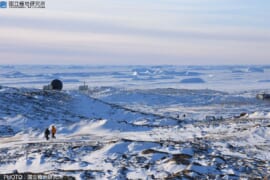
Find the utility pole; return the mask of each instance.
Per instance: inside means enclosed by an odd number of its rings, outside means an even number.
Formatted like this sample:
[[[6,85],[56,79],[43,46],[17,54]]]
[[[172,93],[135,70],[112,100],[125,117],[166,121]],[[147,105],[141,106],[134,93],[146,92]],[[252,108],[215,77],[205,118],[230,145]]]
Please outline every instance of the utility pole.
[[[27,138],[25,137],[27,136],[26,133],[26,117],[24,117],[24,134],[25,132],[24,137],[24,141],[26,141]],[[25,142],[25,155],[26,165],[27,163],[27,158],[28,160],[27,153],[27,143]]]
[[[24,115],[24,123],[23,127],[24,131],[23,129],[24,135],[24,139],[25,143],[24,144],[25,154],[25,158],[26,168],[27,166],[28,155],[27,148],[27,140],[28,140],[27,136],[28,138],[27,133],[27,129],[26,125],[27,121],[27,115],[30,109],[30,106],[29,106],[26,111]]]

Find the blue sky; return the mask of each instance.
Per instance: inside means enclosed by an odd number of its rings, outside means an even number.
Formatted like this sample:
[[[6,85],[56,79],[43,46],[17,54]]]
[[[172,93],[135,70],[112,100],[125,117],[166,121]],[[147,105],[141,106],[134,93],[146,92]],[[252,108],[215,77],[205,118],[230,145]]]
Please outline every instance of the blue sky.
[[[0,9],[0,64],[109,64],[116,64],[120,65],[131,64],[175,64],[179,65],[222,64],[269,64],[270,56],[270,0],[252,0],[138,0],[134,1],[126,0],[80,0],[67,2],[63,0],[46,0],[46,9]]]

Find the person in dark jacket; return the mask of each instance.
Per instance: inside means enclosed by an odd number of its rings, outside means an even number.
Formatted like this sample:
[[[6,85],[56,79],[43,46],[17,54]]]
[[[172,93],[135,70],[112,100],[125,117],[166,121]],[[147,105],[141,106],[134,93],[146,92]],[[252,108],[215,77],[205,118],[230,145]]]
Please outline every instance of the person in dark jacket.
[[[44,132],[46,140],[49,140],[50,131],[49,128],[46,128],[45,133]]]

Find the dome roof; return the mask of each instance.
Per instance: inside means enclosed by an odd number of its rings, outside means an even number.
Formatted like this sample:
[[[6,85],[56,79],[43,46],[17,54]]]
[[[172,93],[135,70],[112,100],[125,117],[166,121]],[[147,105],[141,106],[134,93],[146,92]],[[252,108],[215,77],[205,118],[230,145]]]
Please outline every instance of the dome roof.
[[[57,79],[56,79],[51,82],[51,86],[53,90],[62,90],[63,86],[63,85],[62,81],[61,81]]]

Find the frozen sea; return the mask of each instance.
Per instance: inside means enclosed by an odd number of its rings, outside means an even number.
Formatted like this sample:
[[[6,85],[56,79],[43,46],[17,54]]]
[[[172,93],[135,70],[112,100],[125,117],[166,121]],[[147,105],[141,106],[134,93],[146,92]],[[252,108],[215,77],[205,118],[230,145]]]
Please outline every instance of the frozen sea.
[[[40,65],[2,66],[0,68],[0,84],[3,85],[13,87],[21,87],[42,88],[43,84],[48,84],[52,79],[57,78],[61,79],[65,85],[65,89],[73,89],[84,82],[91,87],[106,86],[118,87],[132,89],[165,88],[190,89],[207,89],[231,91],[235,91],[256,90],[261,89],[266,90],[269,88],[270,78],[270,65],[260,66],[187,66],[107,66],[80,66],[72,65],[66,66]]]
[[[258,179],[269,178],[270,172],[270,120],[269,101],[255,98],[257,93],[269,92],[270,78],[270,65],[232,66],[113,66],[42,65],[0,65],[0,179],[8,175],[18,174],[29,178],[48,175],[73,179],[247,179]],[[49,84],[54,79],[60,79],[64,85],[63,91],[42,91],[43,86]],[[57,127],[56,139],[45,140],[43,132],[47,127],[51,128],[52,124]],[[78,87],[84,84],[88,85],[89,89],[84,91],[79,91]]]

